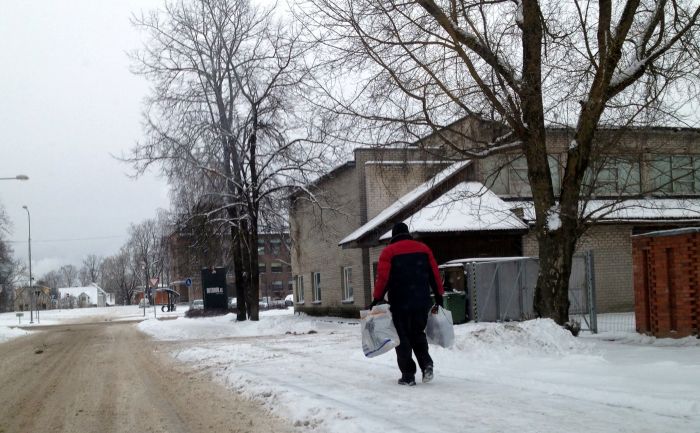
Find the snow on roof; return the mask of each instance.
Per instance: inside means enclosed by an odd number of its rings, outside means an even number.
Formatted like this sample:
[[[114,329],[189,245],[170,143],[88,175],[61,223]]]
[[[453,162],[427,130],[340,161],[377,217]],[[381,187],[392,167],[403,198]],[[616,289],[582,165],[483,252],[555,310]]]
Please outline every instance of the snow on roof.
[[[487,263],[507,261],[533,260],[537,260],[537,257],[521,256],[508,256],[504,257],[489,257],[467,258],[457,259],[446,262],[439,266],[440,269],[458,267],[462,267],[468,263]]]
[[[653,231],[651,232],[635,235],[631,236],[634,238],[651,237],[655,237],[676,236],[681,235],[692,234],[700,232],[700,227],[686,227],[688,228],[673,229]]]
[[[362,226],[343,238],[338,244],[341,245],[357,240],[367,233],[375,229],[395,216],[403,209],[417,200],[437,185],[448,179],[454,174],[471,163],[471,160],[464,160],[452,164],[448,167],[438,173],[433,177],[406,194],[397,200],[392,204]]]
[[[528,226],[511,211],[511,206],[479,182],[462,182],[446,193],[405,220],[410,232],[425,233],[506,230],[527,230]],[[380,239],[387,239],[391,238],[391,232],[387,232]]]
[[[388,161],[380,160],[371,160],[366,162],[365,161],[365,165],[424,165],[448,165],[452,163],[450,161],[442,160],[398,160],[400,161],[392,160]]]
[[[62,297],[66,297],[68,295],[75,297],[79,296],[83,293],[87,294],[91,300],[96,302],[97,298],[98,290],[106,295],[106,293],[101,287],[94,285],[90,285],[92,286],[81,287],[58,288],[59,295]]]
[[[615,200],[590,200],[586,206],[585,215],[590,218],[605,221],[646,221],[700,219],[700,198],[649,198],[645,199],[632,199],[619,201]],[[514,201],[508,203],[512,209],[517,208],[523,208],[524,220],[535,221],[533,201]]]

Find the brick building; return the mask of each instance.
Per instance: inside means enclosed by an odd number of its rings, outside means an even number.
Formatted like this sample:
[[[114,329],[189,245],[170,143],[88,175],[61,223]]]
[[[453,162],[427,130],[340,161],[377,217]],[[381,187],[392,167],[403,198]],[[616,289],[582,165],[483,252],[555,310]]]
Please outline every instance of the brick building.
[[[261,297],[266,297],[273,300],[282,299],[293,292],[292,270],[290,256],[290,242],[288,233],[260,233],[258,239],[259,281],[259,291]]]
[[[353,158],[308,187],[314,194],[312,201],[304,195],[293,196],[290,207],[290,226],[296,309],[314,314],[354,315],[371,301],[375,262],[388,239],[387,233],[396,221],[405,221],[417,237],[432,247],[439,263],[458,258],[488,256],[537,256],[538,250],[534,235],[529,229],[534,217],[524,158],[518,154],[495,155],[477,160],[456,162],[446,160],[450,154],[439,147],[435,137],[423,138],[423,149],[356,149]],[[616,140],[614,146],[599,145],[601,150],[585,182],[591,198],[582,208],[583,213],[592,217],[593,223],[579,242],[578,251],[593,250],[598,312],[632,311],[634,304],[632,280],[632,235],[662,228],[677,228],[700,223],[700,131],[691,129],[649,128],[626,130],[621,136],[619,130],[600,130],[597,137],[600,142]],[[548,139],[549,160],[556,194],[571,137],[565,129],[550,129]],[[473,135],[493,133],[493,124],[467,119],[464,123]],[[481,184],[480,194],[449,195]],[[499,199],[483,207],[483,197],[494,193]],[[514,216],[523,224],[512,222]]]
[[[191,303],[195,299],[202,299],[201,269],[207,267],[218,267],[225,266],[227,270],[227,281],[229,293],[235,293],[235,280],[232,261],[229,257],[229,243],[227,235],[214,233],[211,228],[202,220],[191,218],[187,223],[178,225],[177,229],[167,239],[171,279],[170,287],[179,294],[179,301]],[[192,285],[187,288],[186,279],[191,279]]]
[[[682,229],[659,231],[633,237],[634,281],[636,326],[638,332],[648,333],[660,337],[683,337],[694,334],[700,336],[700,227]]]
[[[201,268],[206,267],[226,266],[227,270],[227,290],[230,297],[236,297],[235,278],[233,262],[229,254],[230,244],[228,234],[218,235],[189,227],[175,231],[169,236],[168,243],[170,259],[170,275],[174,276],[170,285],[180,295],[179,302],[189,302],[195,299],[202,299]],[[258,243],[258,249],[260,280],[260,297],[266,296],[272,299],[283,299],[288,294],[292,294],[292,284],[289,239],[288,233],[260,233]],[[188,288],[185,283],[189,277],[192,281],[192,286]]]

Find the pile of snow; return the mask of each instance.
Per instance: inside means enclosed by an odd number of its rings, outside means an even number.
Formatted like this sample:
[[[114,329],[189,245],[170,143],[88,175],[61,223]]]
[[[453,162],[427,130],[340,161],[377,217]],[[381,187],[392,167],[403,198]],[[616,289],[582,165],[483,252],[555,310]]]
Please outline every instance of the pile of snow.
[[[587,353],[590,349],[590,345],[577,338],[550,319],[536,319],[523,322],[493,323],[479,323],[457,328],[466,332],[459,332],[455,345],[458,350],[470,352],[486,352],[502,354],[502,353],[526,355],[556,355],[560,356],[578,353]]]
[[[12,328],[5,326],[0,326],[0,343],[4,342],[8,340],[26,335],[27,335],[31,332],[20,329]]]

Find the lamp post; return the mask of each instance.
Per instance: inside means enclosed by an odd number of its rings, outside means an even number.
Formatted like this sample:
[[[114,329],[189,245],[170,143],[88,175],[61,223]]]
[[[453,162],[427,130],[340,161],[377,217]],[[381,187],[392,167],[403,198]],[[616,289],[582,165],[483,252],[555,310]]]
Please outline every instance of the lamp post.
[[[33,285],[32,267],[31,254],[31,222],[30,213],[27,206],[25,204],[22,208],[26,210],[28,217],[28,243],[29,265],[29,275],[30,279],[29,283],[30,297],[30,324],[34,323],[33,322],[33,311],[32,306],[34,298]]]
[[[0,178],[0,180],[23,180],[21,181],[28,180],[29,178],[29,177],[25,175],[19,174],[21,175],[17,175],[14,177],[4,177]]]

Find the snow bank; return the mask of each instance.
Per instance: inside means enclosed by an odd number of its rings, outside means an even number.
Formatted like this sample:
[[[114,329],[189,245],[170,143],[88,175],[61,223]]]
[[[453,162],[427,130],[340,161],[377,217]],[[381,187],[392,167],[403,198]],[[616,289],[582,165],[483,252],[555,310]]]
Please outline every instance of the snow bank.
[[[11,339],[19,337],[30,334],[30,332],[20,329],[12,328],[5,326],[0,326],[0,343],[7,341]]]
[[[496,354],[542,355],[556,355],[560,356],[578,353],[589,353],[590,345],[577,338],[550,319],[537,319],[523,322],[469,324],[457,328],[456,349],[472,353],[476,352]]]
[[[142,322],[138,325],[140,330],[160,340],[168,341],[193,339],[208,340],[239,337],[268,336],[292,334],[305,334],[331,329],[342,323],[357,325],[360,321],[349,319],[312,318],[303,314],[295,316],[290,308],[289,310],[273,310],[261,312],[259,321],[252,321],[248,320],[240,322],[236,320],[236,315],[230,314],[223,316],[192,318],[179,317],[175,320],[167,321],[147,320]]]
[[[419,383],[414,389],[396,385],[399,374],[394,353],[368,359],[362,355],[359,321],[334,318],[320,318],[273,311],[262,313],[259,322],[236,322],[233,316],[141,322],[139,328],[159,339],[180,341],[171,350],[175,358],[209,372],[229,388],[258,401],[303,430],[336,433],[469,431],[483,433],[514,431],[534,433],[570,431],[623,432],[696,432],[700,421],[700,348],[694,345],[666,347],[640,339],[622,344],[595,338],[576,338],[550,320],[504,323],[469,323],[455,327],[456,343],[450,350],[431,345],[430,352],[435,363],[436,379],[428,384]]]

